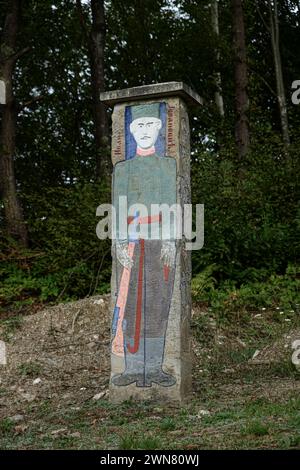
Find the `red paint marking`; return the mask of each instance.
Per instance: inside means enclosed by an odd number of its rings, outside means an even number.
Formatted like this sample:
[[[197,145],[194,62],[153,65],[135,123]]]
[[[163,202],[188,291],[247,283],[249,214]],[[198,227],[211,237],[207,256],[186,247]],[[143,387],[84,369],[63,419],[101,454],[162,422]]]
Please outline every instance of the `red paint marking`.
[[[169,266],[165,265],[164,266],[163,268],[164,272],[164,279],[166,283],[168,281],[170,269]]]
[[[136,322],[135,327],[134,344],[132,348],[128,342],[127,346],[128,350],[131,354],[135,354],[139,348],[140,334],[141,328],[142,306],[143,281],[143,276],[144,254],[144,240],[140,238],[140,254],[139,265],[138,282],[138,286],[136,310]]]
[[[161,212],[159,215],[156,215],[144,217],[140,217],[139,222],[141,224],[150,224],[156,222],[161,222],[162,218]]]
[[[172,148],[175,147],[174,134],[174,107],[169,107],[168,110],[168,115],[167,134],[167,149],[172,152]]]
[[[161,222],[162,220],[162,215],[161,213],[158,215],[149,216],[143,217],[138,217],[137,220],[137,225],[142,224],[150,224],[156,222]],[[135,217],[133,216],[129,216],[128,215],[127,220],[128,225],[130,225],[135,219]]]

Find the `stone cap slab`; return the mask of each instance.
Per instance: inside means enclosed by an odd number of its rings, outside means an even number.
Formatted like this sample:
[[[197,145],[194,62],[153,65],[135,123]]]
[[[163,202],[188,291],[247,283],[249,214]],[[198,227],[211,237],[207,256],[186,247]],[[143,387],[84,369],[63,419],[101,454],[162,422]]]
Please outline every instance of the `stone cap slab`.
[[[100,93],[100,101],[109,106],[113,106],[118,103],[158,98],[173,96],[180,97],[189,105],[202,105],[203,101],[201,97],[187,85],[182,82],[167,82],[163,83],[159,83],[141,86],[104,92]]]

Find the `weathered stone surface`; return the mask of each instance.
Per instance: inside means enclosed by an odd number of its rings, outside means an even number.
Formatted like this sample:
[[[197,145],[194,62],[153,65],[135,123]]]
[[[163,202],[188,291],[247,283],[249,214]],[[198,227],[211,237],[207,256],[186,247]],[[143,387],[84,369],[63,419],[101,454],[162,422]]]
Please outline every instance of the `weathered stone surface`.
[[[128,342],[124,341],[124,355],[117,353],[112,347],[111,363],[110,399],[114,402],[121,402],[130,398],[148,400],[181,402],[188,398],[191,390],[191,343],[189,330],[191,306],[190,284],[191,280],[191,261],[190,252],[185,249],[186,240],[183,238],[176,241],[176,260],[174,264],[174,283],[167,320],[167,331],[161,333],[161,339],[164,338],[164,348],[162,368],[167,383],[153,381],[148,373],[146,356],[149,357],[147,346],[149,339],[145,331],[140,333],[145,348],[140,352],[141,346],[136,353],[144,365],[144,382],[134,368],[136,377],[133,383],[127,383],[129,364],[129,355],[131,362],[134,355],[128,353]],[[125,163],[128,147],[128,126],[126,122],[129,107],[135,106],[146,107],[164,106],[165,114],[160,120],[163,125],[160,134],[164,146],[160,156],[176,161],[176,178],[174,182],[176,189],[176,202],[183,206],[191,201],[190,180],[190,137],[187,104],[192,102],[200,104],[201,98],[181,83],[172,82],[168,84],[161,84],[101,94],[101,99],[110,104],[115,104],[112,117],[112,160],[114,167],[114,186],[118,181],[115,168],[129,168],[128,163],[143,156],[142,149],[137,148],[137,156]],[[111,308],[114,316],[122,284],[122,267],[117,256],[118,243],[113,242],[112,251],[113,264],[111,284]],[[160,308],[155,304],[151,311],[146,304],[142,313],[142,324]],[[132,290],[140,291],[132,282],[134,268],[130,269],[131,278],[126,299],[130,298]],[[140,186],[140,194],[145,191],[151,177],[145,170],[143,177],[147,179]],[[135,164],[131,165],[130,175],[127,185],[129,193],[134,178]],[[147,289],[151,292],[151,287],[146,284],[141,291],[145,297]],[[149,154],[146,159],[157,158],[156,154]],[[155,347],[159,349],[159,342],[154,338]],[[159,288],[157,292],[158,296],[165,292]],[[129,318],[127,313],[127,330]],[[116,338],[113,334],[113,345]],[[152,259],[157,255],[153,252]],[[147,276],[147,262],[145,270]],[[161,316],[167,313],[162,311]],[[161,203],[165,202],[163,196]]]
[[[145,99],[152,99],[164,97],[174,96],[183,98],[189,105],[198,105],[203,104],[201,97],[183,82],[167,82],[165,83],[153,84],[119,90],[116,90],[100,93],[100,100],[110,106],[123,102],[127,102]]]

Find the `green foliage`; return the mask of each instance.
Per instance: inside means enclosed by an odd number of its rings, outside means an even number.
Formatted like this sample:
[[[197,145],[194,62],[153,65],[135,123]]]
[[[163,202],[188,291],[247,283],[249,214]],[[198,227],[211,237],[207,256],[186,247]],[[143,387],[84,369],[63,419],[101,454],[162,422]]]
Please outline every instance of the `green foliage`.
[[[98,240],[96,233],[96,226],[98,222],[96,215],[96,209],[101,202],[107,202],[110,196],[109,191],[102,185],[91,184],[83,185],[79,184],[68,188],[64,187],[49,188],[40,195],[33,194],[27,195],[26,199],[31,208],[29,223],[32,243],[34,250],[24,252],[3,240],[3,260],[0,266],[0,302],[4,305],[8,303],[13,303],[15,307],[20,300],[24,303],[32,299],[37,299],[42,302],[64,300],[83,297],[87,295],[105,292],[109,285],[111,260],[110,255],[110,240]]]
[[[193,203],[205,203],[205,234],[203,250],[192,252],[194,278],[192,288],[195,301],[211,304],[215,309],[231,313],[245,306],[251,308],[276,306],[292,306],[299,302],[299,268],[300,248],[299,197],[300,193],[299,176],[300,152],[294,147],[290,169],[283,160],[280,148],[268,133],[268,142],[254,149],[241,165],[237,165],[231,154],[224,150],[220,155],[210,151],[201,152],[193,159],[192,188]]]
[[[242,430],[242,434],[244,435],[251,434],[255,436],[264,436],[269,434],[269,427],[260,421],[254,421],[250,423],[243,429]]]
[[[176,428],[176,423],[173,418],[168,417],[163,419],[160,425],[161,430],[166,431],[174,431]]]
[[[299,449],[300,443],[300,434],[298,433],[297,435],[291,436],[285,436],[281,438],[278,440],[279,448],[286,449],[291,449],[296,448],[294,449]]]
[[[256,310],[260,308],[275,308],[277,305],[284,309],[291,309],[298,310],[300,305],[300,283],[299,268],[292,266],[288,266],[285,275],[280,275],[272,274],[264,282],[254,281],[250,281],[238,287],[236,282],[229,280],[224,281],[217,289],[211,282],[211,288],[205,291],[201,290],[199,295],[197,288],[193,291],[195,302],[200,303],[204,302],[210,305],[217,312],[222,316],[229,318],[246,310]],[[258,278],[260,273],[257,272]],[[198,275],[195,282],[197,283]]]
[[[20,374],[27,377],[35,377],[39,375],[42,369],[40,364],[33,362],[29,362],[21,364],[20,363],[19,368]]]
[[[194,276],[192,280],[192,286],[191,286],[193,298],[199,301],[204,300],[207,296],[208,292],[214,290],[216,284],[216,280],[213,276],[213,273],[218,269],[216,264],[208,266]]]
[[[297,266],[300,262],[300,209],[299,205],[300,145],[299,129],[300,107],[288,103],[289,124],[292,143],[288,159],[283,150],[277,99],[270,91],[276,89],[273,60],[270,50],[270,35],[252,3],[245,2],[249,72],[249,119],[251,134],[251,153],[242,161],[237,161],[234,139],[235,114],[231,16],[231,10],[224,0],[219,1],[220,36],[215,35],[211,26],[210,2],[206,0],[156,0],[144,2],[114,0],[105,3],[106,17],[105,86],[107,90],[164,81],[183,80],[197,90],[205,99],[205,105],[191,112],[192,170],[192,202],[205,204],[205,240],[203,250],[193,252],[193,294],[196,301],[206,303],[227,314],[248,304],[252,309],[258,306],[291,305],[297,301],[298,280],[286,274],[288,265]],[[19,114],[15,158],[15,170],[18,189],[30,235],[30,250],[22,251],[14,242],[0,235],[0,309],[18,309],[33,302],[56,302],[108,291],[110,276],[110,245],[108,241],[99,241],[95,234],[97,205],[110,202],[109,182],[95,184],[95,147],[91,101],[91,73],[85,34],[74,1],[56,2],[30,0],[24,9],[18,45],[31,48],[17,63],[14,79],[14,90],[18,104],[29,103],[31,95],[42,97],[35,104],[23,107]],[[286,90],[290,90],[291,82],[300,77],[300,65],[296,48],[299,41],[299,13],[288,1],[279,5],[281,46]],[[214,100],[216,73],[220,73],[225,109],[225,119],[220,118]],[[86,21],[91,17],[89,3],[83,3]],[[6,6],[0,10],[0,24],[4,24]],[[0,203],[0,222],[3,226],[3,208]],[[266,12],[266,2],[261,2],[262,13]]]
[[[0,422],[0,436],[3,437],[11,436],[13,434],[13,430],[14,424],[9,418],[3,418]]]
[[[158,438],[150,436],[145,436],[139,439],[134,436],[130,435],[129,435],[122,437],[120,444],[119,449],[124,450],[138,450],[136,449],[145,450],[151,450],[159,448],[160,443]]]
[[[267,148],[261,147],[251,153],[241,168],[234,163],[230,154],[218,155],[214,153],[201,153],[193,160],[192,195],[194,204],[202,202],[205,206],[205,228],[204,249],[193,252],[193,267],[195,273],[210,265],[216,264],[220,268],[214,274],[218,281],[230,278],[239,284],[249,281],[264,281],[272,272],[284,273],[288,263],[298,264],[300,249],[299,238],[299,205],[300,187],[299,183],[300,157],[299,150],[295,149],[292,164],[293,171],[288,169],[280,156],[280,149],[269,140]]]

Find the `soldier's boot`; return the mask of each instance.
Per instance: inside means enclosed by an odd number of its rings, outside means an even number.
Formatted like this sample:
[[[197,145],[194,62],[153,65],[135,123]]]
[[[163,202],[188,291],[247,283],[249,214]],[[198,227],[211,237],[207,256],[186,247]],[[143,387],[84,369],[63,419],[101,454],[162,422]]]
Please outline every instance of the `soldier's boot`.
[[[176,383],[176,379],[171,374],[164,372],[162,368],[164,353],[164,346],[165,340],[163,336],[159,338],[147,338],[145,346],[145,384],[149,387],[153,383],[166,387],[172,386]]]
[[[113,377],[112,378],[112,383],[116,386],[126,386],[136,382],[138,386],[143,386],[142,384],[144,381],[144,353],[142,347],[134,354],[132,354],[125,349],[125,362],[126,366],[124,372]]]

